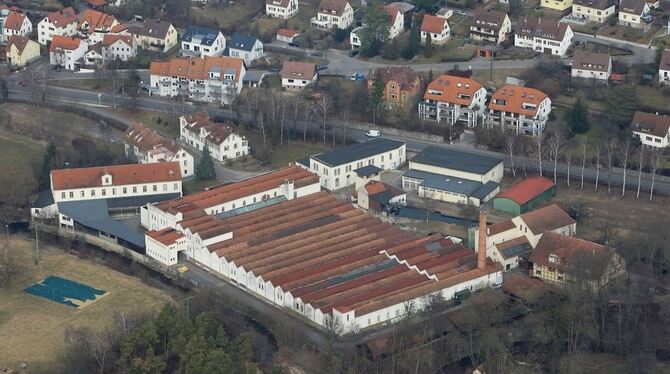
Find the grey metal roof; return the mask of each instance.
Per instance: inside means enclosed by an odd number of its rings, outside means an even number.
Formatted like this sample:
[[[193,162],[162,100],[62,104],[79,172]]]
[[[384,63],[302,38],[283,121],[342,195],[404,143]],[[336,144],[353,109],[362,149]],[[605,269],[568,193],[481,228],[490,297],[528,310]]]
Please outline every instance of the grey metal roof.
[[[304,158],[296,161],[296,163],[297,163],[307,168],[309,168],[310,164],[310,158]]]
[[[505,248],[499,252],[506,258],[509,258],[522,255],[529,254],[533,249],[528,241],[518,244],[507,248]]]
[[[145,242],[144,235],[139,232],[109,217],[107,199],[97,199],[95,200],[88,200],[57,203],[59,213],[60,213],[72,219],[78,223],[89,228],[115,236],[141,248],[145,248]]]
[[[374,165],[367,165],[360,168],[354,170],[355,173],[361,176],[368,176],[373,175],[378,173],[383,170],[382,169]]]
[[[409,178],[422,180],[424,187],[432,188],[438,190],[451,192],[467,196],[472,196],[472,194],[484,185],[480,182],[438,174],[417,170],[409,170],[402,176]]]
[[[449,148],[431,147],[427,147],[411,160],[413,162],[441,167],[466,172],[480,174],[485,174],[504,161],[499,158],[477,154],[456,150]]]
[[[190,25],[184,33],[182,34],[181,39],[182,41],[191,42],[198,42],[203,45],[211,46],[219,35],[221,31],[211,28],[194,25]]]
[[[43,190],[38,192],[38,195],[35,201],[33,202],[32,207],[35,208],[44,208],[53,204],[54,204],[53,195],[51,189],[46,189],[48,190]]]
[[[495,182],[491,181],[488,181],[488,182],[472,193],[471,196],[480,200],[484,199],[487,196],[499,188],[499,184]]]
[[[216,218],[220,220],[231,217],[250,212],[267,207],[286,201],[286,197],[282,195],[264,200],[244,206],[231,210],[222,212],[215,215]]]
[[[246,34],[238,33],[234,33],[228,43],[228,48],[248,51],[252,50],[254,45],[258,39],[254,36]]]
[[[269,72],[262,70],[247,70],[244,77],[243,78],[243,82],[261,82],[267,74]]]
[[[405,144],[405,142],[384,138],[376,138],[367,141],[336,149],[312,156],[312,158],[329,166],[337,166],[350,163],[396,149]]]
[[[108,208],[113,209],[119,208],[138,207],[153,203],[170,200],[174,198],[180,197],[180,193],[168,193],[164,194],[141,196],[123,197],[111,198],[107,199]]]

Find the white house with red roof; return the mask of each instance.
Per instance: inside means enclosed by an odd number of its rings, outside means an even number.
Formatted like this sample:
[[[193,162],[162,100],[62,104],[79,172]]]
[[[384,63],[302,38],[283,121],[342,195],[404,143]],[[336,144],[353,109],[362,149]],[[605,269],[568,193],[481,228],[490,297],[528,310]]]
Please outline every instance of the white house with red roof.
[[[221,161],[230,160],[248,155],[249,153],[249,147],[248,142],[245,137],[234,131],[233,127],[220,123],[216,123],[210,120],[205,112],[198,112],[180,117],[180,140],[202,152],[206,146],[209,150],[212,158]]]
[[[43,20],[38,23],[38,42],[43,45],[45,45],[52,41],[53,36],[57,35],[62,36],[73,36],[77,35],[78,31],[79,16],[71,6],[48,14]]]
[[[551,110],[551,100],[545,93],[533,88],[508,84],[494,92],[488,105],[488,110],[485,115],[484,124],[489,127],[494,126],[502,126],[504,131],[512,131],[518,134],[525,134],[534,136],[538,136],[543,132]]]
[[[560,56],[565,56],[572,42],[574,34],[572,30],[568,24],[547,18],[537,18],[522,16],[518,18],[515,34],[514,45],[521,48],[530,49],[542,53]]]
[[[13,10],[8,7],[0,7],[0,43],[5,43],[12,35],[27,36],[31,33],[33,29],[32,24],[28,18],[21,12],[17,10]]]
[[[102,50],[105,61],[112,61],[116,60],[127,61],[137,55],[137,44],[135,39],[130,35],[125,35],[112,34],[103,36],[102,45]]]
[[[420,28],[421,36],[421,43],[425,44],[429,36],[431,40],[431,44],[441,45],[446,43],[450,36],[450,27],[446,18],[438,16],[428,15],[427,13],[423,18]]]
[[[88,44],[84,41],[76,37],[71,37],[56,35],[54,35],[49,48],[50,65],[60,67],[66,70],[74,70],[78,67],[84,64],[84,57],[88,49]]]
[[[419,117],[425,119],[439,122],[443,120],[452,125],[461,122],[469,126],[475,126],[480,122],[485,110],[487,93],[486,89],[478,82],[469,78],[447,75],[441,75],[429,84],[423,98],[419,103],[418,108]]]
[[[635,113],[631,123],[631,130],[635,138],[639,139],[644,146],[655,148],[664,148],[670,146],[670,116],[643,112],[639,111]]]
[[[153,129],[146,127],[140,123],[134,123],[125,131],[124,135],[125,153],[127,158],[135,159],[140,163],[179,162],[181,171],[183,177],[187,177],[194,174],[195,165],[193,156],[189,153],[174,140],[170,140],[161,135]]]
[[[266,13],[269,17],[285,19],[289,19],[295,16],[298,12],[299,8],[299,4],[298,0],[266,0]]]
[[[316,17],[311,18],[311,25],[316,28],[326,30],[332,29],[333,28],[346,29],[353,24],[354,18],[354,12],[353,8],[347,0],[321,0],[318,7]]]
[[[114,27],[118,25],[119,23],[115,17],[111,15],[91,9],[86,9],[80,16],[78,26],[79,36],[84,39],[90,44],[102,42],[104,36],[110,33]]]
[[[300,32],[292,29],[285,28],[281,28],[277,31],[276,38],[279,41],[285,42],[287,43],[294,42],[295,38],[300,35]]]

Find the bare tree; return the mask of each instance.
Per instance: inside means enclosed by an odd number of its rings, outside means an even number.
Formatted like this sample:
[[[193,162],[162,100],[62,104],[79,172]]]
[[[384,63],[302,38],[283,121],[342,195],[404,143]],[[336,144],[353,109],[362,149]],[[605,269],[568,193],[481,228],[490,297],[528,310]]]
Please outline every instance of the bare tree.
[[[642,170],[644,166],[644,148],[642,145],[639,149],[639,157],[637,161],[638,171],[637,190],[636,195],[636,199],[639,199],[641,184]]]
[[[233,109],[238,102],[239,94],[236,87],[232,85],[224,85],[223,90],[223,101],[227,104],[229,111],[229,120],[232,121],[234,117]]]
[[[586,163],[587,155],[587,142],[586,137],[582,137],[579,141],[579,146],[581,150],[581,169],[580,184],[580,188],[583,189],[584,187],[584,175]]]
[[[554,183],[557,183],[557,165],[564,145],[564,141],[562,136],[559,132],[555,132],[549,139],[549,150],[550,156],[553,162],[553,173]]]
[[[340,112],[341,120],[342,118],[343,128],[343,133],[342,142],[343,146],[346,146],[347,138],[347,131],[350,118],[350,111],[348,107],[344,107]]]
[[[597,145],[594,145],[594,149],[595,157],[594,164],[596,171],[595,186],[595,190],[597,193],[598,188],[601,165],[600,157],[601,159],[601,147],[599,144],[595,144]],[[582,179],[582,183],[583,185],[583,181]]]
[[[613,160],[617,152],[618,145],[615,139],[610,139],[605,146],[605,153],[607,164],[608,186],[608,193],[612,194],[611,193],[612,175]]]
[[[625,196],[626,182],[628,174],[628,170],[631,153],[631,143],[628,138],[624,143],[620,149],[619,155],[619,159],[621,163],[621,166],[623,170],[622,193],[622,197]]]
[[[422,200],[425,210],[426,218],[426,222],[429,222],[431,214],[433,211],[436,204],[436,200],[434,198],[434,193],[431,191],[427,191],[424,187],[423,192],[424,193],[420,196]]]
[[[652,152],[649,160],[650,162],[650,166],[652,173],[652,177],[650,193],[649,200],[653,200],[653,196],[655,185],[655,181],[658,170],[660,169],[663,162],[663,159],[661,151],[657,150]]]
[[[546,136],[544,131],[537,136],[533,138],[533,148],[531,152],[533,156],[537,158],[538,164],[539,175],[543,177],[543,170],[542,166],[543,156],[543,143],[545,142]]]
[[[328,95],[324,93],[322,93],[319,99],[319,103],[322,115],[323,135],[323,144],[326,144],[326,131],[327,115],[330,110],[332,105],[332,101]]]
[[[279,97],[280,113],[280,121],[279,119],[280,125],[280,145],[284,145],[284,132],[285,124],[287,100],[282,96]]]
[[[565,156],[564,158],[566,162],[567,166],[567,176],[566,180],[567,184],[567,187],[570,187],[571,171],[571,167],[573,158],[573,154],[575,151],[575,149],[572,142],[568,142],[565,151]]]
[[[515,154],[516,152],[516,140],[512,135],[508,134],[505,138],[505,150],[507,153],[510,159],[510,166],[514,179],[516,176]]]

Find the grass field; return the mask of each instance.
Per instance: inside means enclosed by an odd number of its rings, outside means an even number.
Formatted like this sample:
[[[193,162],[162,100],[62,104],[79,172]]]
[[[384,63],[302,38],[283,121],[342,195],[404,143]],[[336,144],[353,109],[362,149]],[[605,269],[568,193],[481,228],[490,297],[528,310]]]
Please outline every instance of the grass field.
[[[314,144],[310,143],[306,144],[301,142],[295,142],[290,144],[286,144],[273,150],[269,156],[269,165],[263,165],[263,163],[254,157],[248,157],[236,160],[226,166],[234,170],[259,172],[258,171],[270,170],[287,167],[289,163],[322,152],[328,148],[318,144]]]
[[[55,248],[42,247],[41,260],[38,266],[33,265],[32,241],[14,237],[11,242],[10,251],[15,255],[22,266],[20,274],[8,288],[0,289],[0,333],[2,350],[0,356],[0,367],[13,367],[24,361],[31,370],[49,367],[58,359],[64,339],[64,330],[70,325],[98,330],[106,328],[112,323],[114,314],[118,312],[125,312],[132,314],[157,311],[164,303],[172,301],[169,296],[158,290],[145,285],[139,280],[97,264],[80,259]],[[73,308],[25,293],[23,289],[35,282],[43,279],[49,275],[57,275],[107,291],[107,295],[84,307]]]
[[[44,144],[19,137],[0,129],[0,149],[2,150],[0,153],[0,162],[3,165],[13,165],[19,167],[23,170],[29,171],[33,170],[33,166],[40,162],[41,159],[46,147]]]
[[[195,6],[191,8],[191,17],[196,20],[196,24],[202,23],[208,25],[217,25],[221,28],[225,28],[244,18],[254,14],[260,14],[264,9],[264,3],[258,0],[242,0],[240,1],[230,2],[232,5],[225,6],[214,3],[206,5],[202,8]]]
[[[173,139],[179,137],[179,124],[178,119],[170,120],[171,116],[169,113],[165,113],[150,111],[131,111],[121,108],[111,109],[110,110],[135,121],[143,123],[146,126],[154,129],[166,137]]]

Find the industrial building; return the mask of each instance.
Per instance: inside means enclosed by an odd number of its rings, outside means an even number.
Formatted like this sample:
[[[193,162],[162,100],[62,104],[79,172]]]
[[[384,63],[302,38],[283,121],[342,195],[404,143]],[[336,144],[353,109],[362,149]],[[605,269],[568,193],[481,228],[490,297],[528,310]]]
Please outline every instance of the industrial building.
[[[496,196],[493,202],[494,209],[506,212],[515,216],[528,212],[541,204],[555,196],[556,190],[556,186],[554,182],[546,178],[539,176],[531,176],[518,183]]]
[[[203,208],[207,199],[229,200],[216,195],[234,193],[237,199],[251,200],[250,196],[275,184],[261,179],[254,179],[214,188],[192,201],[184,200],[158,204],[152,208],[173,210],[165,215],[178,216],[172,227],[162,227],[148,232],[146,237],[147,255],[170,265],[182,255],[223,276],[242,289],[286,311],[290,311],[324,328],[335,325],[337,334],[345,334],[380,323],[396,321],[404,315],[409,302],[416,308],[424,307],[427,294],[439,294],[450,300],[458,292],[502,284],[502,266],[486,258],[486,251],[475,252],[439,234],[420,237],[383,221],[324,191],[316,191],[296,197],[277,195],[233,209],[214,211]],[[298,169],[307,174],[301,183],[306,186],[307,181],[318,186],[318,177],[303,169]],[[274,173],[297,173],[294,166]]]
[[[499,183],[503,176],[503,161],[497,158],[469,153],[447,148],[428,147],[409,161],[409,170],[402,175],[402,185],[403,189],[417,192],[418,196],[452,203],[479,206],[489,200],[499,192]]]

